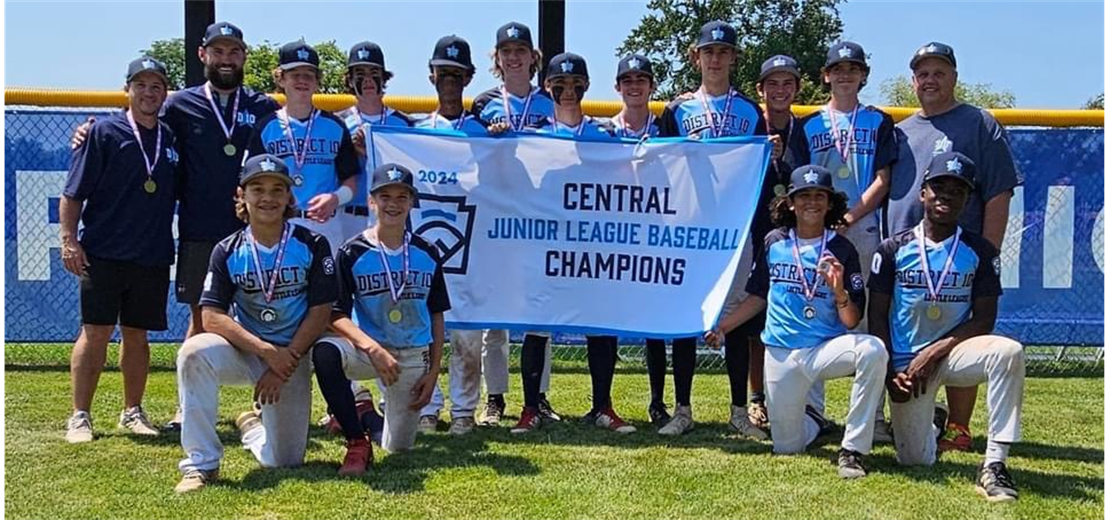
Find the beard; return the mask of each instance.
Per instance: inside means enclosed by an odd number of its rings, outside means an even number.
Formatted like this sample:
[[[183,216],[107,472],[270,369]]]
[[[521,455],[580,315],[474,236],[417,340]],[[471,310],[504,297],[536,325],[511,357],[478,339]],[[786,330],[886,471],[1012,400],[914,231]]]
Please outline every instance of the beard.
[[[229,73],[224,73],[219,70],[219,66],[209,65],[205,65],[205,76],[217,89],[231,89],[239,87],[243,83],[244,73],[243,68],[232,65],[234,70]]]

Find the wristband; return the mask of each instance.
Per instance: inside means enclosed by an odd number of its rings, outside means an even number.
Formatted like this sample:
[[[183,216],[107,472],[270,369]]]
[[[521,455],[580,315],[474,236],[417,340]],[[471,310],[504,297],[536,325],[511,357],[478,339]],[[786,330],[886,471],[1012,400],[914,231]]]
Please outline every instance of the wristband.
[[[353,191],[349,187],[345,186],[341,186],[341,187],[332,193],[337,197],[338,201],[338,205],[342,206],[348,204],[353,198]]]

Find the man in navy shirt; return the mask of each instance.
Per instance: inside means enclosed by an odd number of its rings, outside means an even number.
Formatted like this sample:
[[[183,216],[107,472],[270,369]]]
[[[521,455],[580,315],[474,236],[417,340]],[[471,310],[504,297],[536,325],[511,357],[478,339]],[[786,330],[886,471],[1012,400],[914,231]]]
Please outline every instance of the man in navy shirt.
[[[66,440],[74,444],[93,440],[91,403],[105,360],[108,342],[118,322],[123,340],[120,364],[124,379],[124,405],[118,425],[140,435],[157,435],[141,406],[149,365],[148,330],[166,330],[166,306],[170,266],[173,262],[173,222],[177,161],[174,132],[157,118],[167,93],[166,66],[151,57],[142,57],[129,63],[124,89],[129,99],[128,110],[92,124],[82,145],[75,149],[60,205],[62,259],[66,269],[79,277],[83,329],[74,346],[71,367],[74,412],[67,424]],[[78,220],[84,224],[78,234]]]
[[[934,426],[934,404],[939,385],[973,386],[987,383],[988,434],[986,453],[976,479],[976,491],[991,502],[1016,501],[1017,491],[1005,464],[1010,445],[1020,440],[1025,367],[1022,344],[993,334],[1001,290],[999,250],[987,240],[957,224],[975,186],[976,165],[962,153],[948,151],[934,157],[926,171],[920,195],[925,215],[924,221],[885,240],[871,262],[871,331],[886,342],[892,364],[887,376],[897,457],[901,464],[932,464],[936,460],[938,428]]]

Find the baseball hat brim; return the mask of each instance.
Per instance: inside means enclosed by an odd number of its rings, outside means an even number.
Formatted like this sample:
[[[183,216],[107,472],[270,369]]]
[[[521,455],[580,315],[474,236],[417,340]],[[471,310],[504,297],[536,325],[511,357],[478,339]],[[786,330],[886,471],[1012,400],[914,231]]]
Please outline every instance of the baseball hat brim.
[[[817,190],[824,191],[830,194],[830,195],[835,193],[834,189],[826,186],[816,185],[805,185],[797,187],[791,189],[787,192],[786,196],[791,197],[796,194],[808,190]]]
[[[716,45],[727,47],[735,49],[738,48],[738,45],[720,41],[710,41],[706,42],[700,43],[695,46],[696,49],[699,49],[711,46]]]
[[[206,41],[203,46],[206,48],[211,45],[219,41],[223,40],[227,40],[238,45],[239,46],[244,49],[246,48],[245,42],[241,39],[237,37],[229,35],[221,35],[212,38]]]
[[[129,76],[126,80],[127,83],[131,83],[135,78],[144,74],[152,74],[162,79],[165,84],[169,87],[169,80],[166,74],[163,73],[156,69],[152,68],[153,69],[146,69],[140,70]]]
[[[281,172],[259,171],[261,172],[256,172],[240,179],[240,186],[245,186],[253,181],[268,177],[278,179],[288,186],[293,186],[293,179],[287,174]]]
[[[402,180],[398,180],[380,184],[376,186],[371,189],[370,194],[373,194],[383,189],[387,188],[391,186],[400,186],[405,188],[409,190],[414,196],[414,197],[418,195],[418,192],[415,187],[407,183]]]
[[[286,71],[294,69],[300,67],[309,67],[316,70],[319,70],[319,66],[314,64],[310,62],[302,61],[293,62],[280,65],[279,68]]]
[[[960,180],[972,190],[976,188],[973,182],[969,179],[963,176],[949,172],[944,172],[928,176],[924,179],[923,184],[927,184],[933,181],[945,178],[954,178]]]
[[[799,80],[801,79],[801,75],[799,70],[795,68],[787,66],[780,66],[778,67],[774,67],[762,73],[758,78],[757,82],[761,82],[771,75],[780,72],[785,72],[789,73],[797,79]]]
[[[430,66],[451,67],[463,69],[468,71],[473,69],[473,67],[456,61],[443,59],[434,59],[429,61]]]
[[[920,62],[926,59],[933,58],[940,59],[946,62],[950,65],[955,68],[955,64],[949,56],[945,54],[935,53],[927,53],[925,54],[916,55],[911,59],[910,66],[911,70],[914,70]]]

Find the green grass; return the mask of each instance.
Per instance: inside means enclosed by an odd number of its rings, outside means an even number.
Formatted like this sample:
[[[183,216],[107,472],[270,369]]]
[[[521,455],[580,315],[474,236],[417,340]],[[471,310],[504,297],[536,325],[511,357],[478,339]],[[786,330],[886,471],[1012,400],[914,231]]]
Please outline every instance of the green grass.
[[[1104,491],[1103,378],[1029,378],[1025,389],[1024,442],[1011,449],[1010,466],[1022,498],[1011,505],[989,505],[975,494],[972,479],[985,444],[983,391],[973,422],[976,453],[948,455],[931,468],[901,468],[895,463],[891,446],[879,446],[867,460],[872,474],[859,481],[840,481],[834,467],[835,443],[795,456],[771,456],[770,445],[740,440],[728,432],[728,376],[718,372],[698,374],[694,390],[696,430],[678,439],[661,439],[645,421],[647,382],[641,365],[623,362],[615,379],[614,404],[641,431],[626,437],[578,425],[574,420],[588,408],[589,380],[579,362],[563,362],[553,376],[551,401],[569,420],[524,437],[511,436],[506,428],[482,429],[463,439],[442,432],[420,438],[414,451],[391,456],[378,449],[375,470],[364,479],[342,479],[334,475],[343,452],[340,440],[313,426],[305,467],[264,471],[238,444],[232,418],[249,403],[249,388],[227,388],[222,393],[220,434],[227,448],[219,483],[199,493],[176,497],[172,490],[179,477],[176,465],[182,454],[175,434],[149,441],[124,435],[114,428],[122,398],[120,373],[111,370],[103,375],[93,410],[99,438],[92,444],[74,446],[64,443],[62,425],[70,409],[68,372],[53,366],[6,366],[6,515],[15,518],[657,518],[1102,518]],[[159,424],[170,417],[175,404],[173,371],[158,369],[151,374],[145,406]],[[846,408],[847,380],[828,384],[829,408],[840,421]],[[514,374],[509,396],[511,413],[520,402],[519,377]],[[323,412],[324,404],[318,392],[314,397],[314,418]]]

